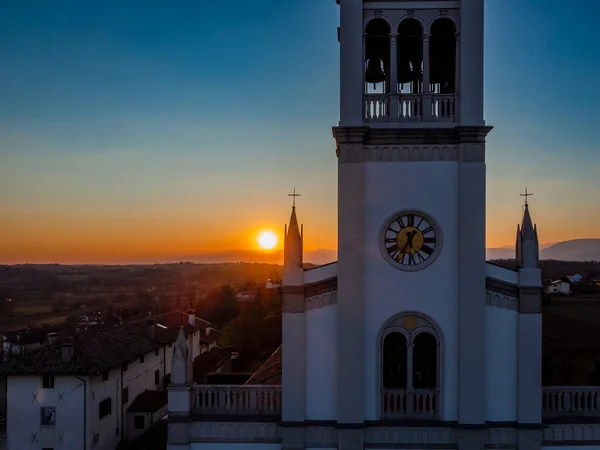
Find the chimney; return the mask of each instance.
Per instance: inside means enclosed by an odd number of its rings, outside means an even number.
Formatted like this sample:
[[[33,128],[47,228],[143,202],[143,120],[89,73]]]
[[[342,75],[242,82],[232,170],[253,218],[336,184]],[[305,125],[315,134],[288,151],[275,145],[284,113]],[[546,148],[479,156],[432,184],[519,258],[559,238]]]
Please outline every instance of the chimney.
[[[47,345],[52,345],[56,343],[57,342],[58,334],[57,332],[51,332],[47,333]]]
[[[150,337],[153,338],[155,337],[155,319],[153,318],[149,318],[148,321],[148,332]]]
[[[196,319],[195,315],[195,311],[191,310],[189,310],[188,313],[188,321],[189,325],[194,326],[195,326],[195,319]]]
[[[66,342],[61,345],[61,360],[64,362],[70,362],[72,359],[74,355],[74,347],[72,342]]]

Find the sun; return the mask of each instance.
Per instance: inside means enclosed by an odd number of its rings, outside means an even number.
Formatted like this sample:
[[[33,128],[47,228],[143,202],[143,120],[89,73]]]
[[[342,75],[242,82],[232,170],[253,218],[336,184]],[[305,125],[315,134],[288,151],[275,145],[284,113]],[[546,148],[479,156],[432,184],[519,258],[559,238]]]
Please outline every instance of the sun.
[[[259,233],[257,239],[258,243],[261,249],[270,250],[274,249],[277,244],[278,239],[274,232],[270,231],[263,231]]]

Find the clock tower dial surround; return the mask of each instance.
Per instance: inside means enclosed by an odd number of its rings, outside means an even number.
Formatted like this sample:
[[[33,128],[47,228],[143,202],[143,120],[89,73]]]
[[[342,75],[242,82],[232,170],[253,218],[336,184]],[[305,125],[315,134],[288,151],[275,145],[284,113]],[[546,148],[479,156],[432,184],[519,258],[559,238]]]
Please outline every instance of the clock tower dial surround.
[[[425,213],[413,209],[395,213],[386,221],[381,229],[379,237],[379,246],[382,254],[386,261],[396,268],[406,271],[416,271],[426,268],[436,260],[442,248],[443,239],[441,231],[435,220]]]

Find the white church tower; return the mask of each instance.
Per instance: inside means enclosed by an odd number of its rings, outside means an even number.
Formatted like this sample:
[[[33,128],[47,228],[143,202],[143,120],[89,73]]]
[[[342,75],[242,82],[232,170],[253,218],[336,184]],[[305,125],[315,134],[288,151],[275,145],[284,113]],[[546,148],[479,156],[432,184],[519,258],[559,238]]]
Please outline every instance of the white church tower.
[[[399,390],[409,395],[382,399],[390,410],[426,404],[433,409],[422,411],[476,430],[486,423],[485,369],[486,281],[485,242],[485,139],[490,129],[483,119],[483,0],[364,2],[360,0],[341,0],[340,46],[341,50],[341,105],[339,126],[333,129],[338,151],[339,241],[338,282],[338,342],[346,343],[338,348],[338,420],[347,424],[379,419],[382,389]],[[423,327],[430,331],[426,334],[416,333]],[[362,395],[342,394],[361,391]]]

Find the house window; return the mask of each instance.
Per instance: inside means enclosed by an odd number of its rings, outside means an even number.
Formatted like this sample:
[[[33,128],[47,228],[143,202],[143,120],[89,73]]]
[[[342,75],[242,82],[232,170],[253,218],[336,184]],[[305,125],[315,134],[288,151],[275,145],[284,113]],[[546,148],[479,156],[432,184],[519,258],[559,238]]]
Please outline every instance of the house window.
[[[160,371],[158,370],[156,370],[154,374],[155,382],[156,385],[160,384]]]
[[[103,372],[102,377],[102,381],[104,382],[109,380],[109,372],[107,371],[108,372]]]
[[[125,387],[122,391],[122,403],[124,404],[128,403],[129,397],[128,392],[128,387]]]
[[[53,375],[43,375],[42,380],[43,388],[46,389],[50,389],[54,388],[54,384],[55,380]]]
[[[55,424],[56,418],[56,408],[54,407],[42,407],[41,410],[41,423],[42,425],[51,426]]]
[[[110,397],[103,400],[99,403],[99,418],[100,420],[104,418],[106,416],[111,414],[112,412],[111,403],[111,399]]]
[[[136,415],[134,418],[134,425],[135,429],[144,429],[145,427],[145,417],[142,415]]]
[[[413,314],[395,317],[385,328],[382,336],[381,349],[381,378],[383,401],[383,418],[410,418],[433,419],[438,417],[438,402],[440,381],[438,367],[440,359],[440,343],[438,330],[429,319],[419,315]]]
[[[126,363],[122,365],[122,371],[124,372],[128,370],[128,364]]]

